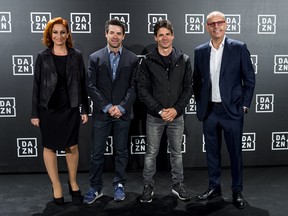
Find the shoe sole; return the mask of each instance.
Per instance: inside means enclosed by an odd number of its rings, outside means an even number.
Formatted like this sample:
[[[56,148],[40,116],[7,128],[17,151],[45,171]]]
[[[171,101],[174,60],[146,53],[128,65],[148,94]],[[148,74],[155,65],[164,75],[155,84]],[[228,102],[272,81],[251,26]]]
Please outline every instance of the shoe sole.
[[[149,200],[142,200],[140,197],[140,202],[143,203],[151,203],[153,199],[152,197],[154,194],[154,192],[152,192],[151,195],[151,199]]]
[[[196,201],[202,202],[200,201],[202,201],[214,199],[215,197],[222,196],[222,193],[218,193],[211,196],[208,196],[208,197],[204,199],[200,199],[197,197],[196,196]]]
[[[239,209],[243,209],[247,207],[247,202],[246,200],[242,206],[237,205],[234,201],[232,201],[233,205],[237,208]]]
[[[191,197],[184,198],[180,196],[178,192],[176,190],[172,189],[172,193],[177,196],[180,200],[185,201],[191,200]]]
[[[100,193],[99,195],[95,197],[95,199],[89,202],[84,200],[83,203],[86,204],[91,204],[104,195],[102,194],[104,193]]]
[[[119,202],[124,200],[126,198],[124,197],[120,199],[118,198],[114,198],[114,201]]]

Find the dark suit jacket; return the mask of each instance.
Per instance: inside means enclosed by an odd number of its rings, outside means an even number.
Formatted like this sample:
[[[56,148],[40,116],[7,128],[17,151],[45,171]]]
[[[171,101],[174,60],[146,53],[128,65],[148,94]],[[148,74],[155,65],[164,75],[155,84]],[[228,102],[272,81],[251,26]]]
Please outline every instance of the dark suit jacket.
[[[243,106],[250,107],[251,101],[252,101],[255,84],[255,74],[250,57],[250,54],[245,44],[241,42],[226,37],[224,47],[221,65],[219,83],[222,102],[225,109],[232,119],[238,119],[242,117],[244,113]],[[208,103],[211,99],[210,61],[210,56],[211,48],[209,42],[199,46],[195,49],[193,79],[193,88],[195,96],[197,112],[197,116],[200,121],[204,119],[207,115]]]
[[[111,118],[109,113],[105,113],[101,110],[110,103],[113,105],[121,105],[125,110],[125,114],[122,115],[121,119],[126,120],[133,118],[133,104],[136,98],[135,85],[135,79],[137,63],[138,63],[136,55],[123,47],[118,66],[114,83],[112,80],[112,74],[108,51],[106,47],[102,49],[91,54],[89,58],[88,70],[87,83],[87,91],[89,95],[93,102],[93,115],[99,120],[103,121]]]

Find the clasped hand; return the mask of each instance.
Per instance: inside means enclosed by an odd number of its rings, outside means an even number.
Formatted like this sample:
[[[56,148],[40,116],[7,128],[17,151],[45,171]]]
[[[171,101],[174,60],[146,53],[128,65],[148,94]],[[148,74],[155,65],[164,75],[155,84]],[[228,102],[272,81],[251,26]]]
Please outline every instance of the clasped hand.
[[[169,108],[165,109],[162,109],[162,113],[161,116],[164,121],[173,121],[174,119],[177,115],[177,111],[173,108]]]
[[[119,118],[123,115],[122,114],[118,107],[116,106],[112,106],[108,111],[111,116],[115,118]]]

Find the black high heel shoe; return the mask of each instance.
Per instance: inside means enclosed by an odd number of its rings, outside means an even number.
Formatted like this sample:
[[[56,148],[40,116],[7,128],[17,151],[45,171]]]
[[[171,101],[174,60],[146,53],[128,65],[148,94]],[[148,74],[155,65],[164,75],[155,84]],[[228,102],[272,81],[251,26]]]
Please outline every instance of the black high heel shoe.
[[[63,196],[59,198],[55,198],[54,195],[54,191],[52,186],[53,201],[55,204],[60,205],[64,205],[64,197]]]
[[[83,195],[82,197],[80,189],[76,191],[73,191],[71,185],[70,186],[70,181],[68,180],[69,193],[70,193],[72,200],[72,204],[77,205],[82,205],[83,203]]]
[[[57,198],[53,197],[53,202],[58,205],[64,205],[64,197]]]

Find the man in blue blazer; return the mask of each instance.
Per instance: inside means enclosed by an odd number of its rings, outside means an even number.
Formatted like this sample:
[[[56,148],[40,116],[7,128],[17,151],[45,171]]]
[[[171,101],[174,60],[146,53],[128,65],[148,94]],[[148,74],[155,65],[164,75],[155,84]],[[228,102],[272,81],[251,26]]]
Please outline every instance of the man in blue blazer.
[[[200,201],[209,199],[222,195],[220,182],[221,168],[221,142],[223,133],[229,154],[231,166],[232,184],[232,192],[233,204],[238,208],[242,209],[246,207],[247,203],[242,194],[243,187],[242,178],[242,138],[244,114],[250,106],[253,96],[255,84],[255,74],[250,57],[250,54],[245,44],[242,42],[230,39],[225,36],[227,26],[224,14],[218,11],[213,11],[207,17],[206,30],[210,35],[211,41],[199,46],[195,50],[193,80],[193,86],[196,102],[198,119],[203,122],[203,131],[205,140],[205,144],[209,178],[209,186],[207,191],[197,196],[195,200]]]
[[[90,204],[103,195],[102,191],[103,185],[102,175],[104,164],[104,154],[106,147],[106,141],[112,129],[113,130],[114,146],[116,151],[115,160],[115,177],[113,183],[114,189],[114,201],[121,201],[125,199],[125,194],[124,185],[126,181],[126,176],[125,174],[128,161],[128,137],[130,121],[133,117],[133,104],[136,98],[135,83],[136,68],[138,64],[137,56],[133,53],[122,46],[125,35],[125,24],[119,20],[115,19],[111,19],[106,22],[105,26],[105,30],[107,42],[107,46],[91,54],[89,60],[87,82],[87,92],[93,102],[93,140],[91,148],[90,170],[89,174],[90,184],[90,189],[85,195],[83,203]]]

